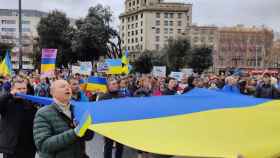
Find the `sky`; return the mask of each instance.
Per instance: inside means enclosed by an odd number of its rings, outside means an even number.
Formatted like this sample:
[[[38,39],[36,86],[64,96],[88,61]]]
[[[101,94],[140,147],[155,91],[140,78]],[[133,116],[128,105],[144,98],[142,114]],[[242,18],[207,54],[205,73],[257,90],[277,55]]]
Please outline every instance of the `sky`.
[[[243,24],[246,26],[260,26],[264,25],[273,29],[278,32],[280,32],[280,0],[213,0],[165,0],[171,2],[184,2],[193,4],[193,23],[200,25],[232,26],[239,24]],[[45,11],[56,9],[66,12],[69,17],[76,18],[82,17],[86,15],[89,7],[95,5],[99,3],[108,6],[110,6],[114,14],[114,26],[118,26],[118,15],[124,11],[124,0],[22,0],[22,5],[23,9],[33,9]],[[14,9],[18,7],[18,0],[0,0],[0,9]]]

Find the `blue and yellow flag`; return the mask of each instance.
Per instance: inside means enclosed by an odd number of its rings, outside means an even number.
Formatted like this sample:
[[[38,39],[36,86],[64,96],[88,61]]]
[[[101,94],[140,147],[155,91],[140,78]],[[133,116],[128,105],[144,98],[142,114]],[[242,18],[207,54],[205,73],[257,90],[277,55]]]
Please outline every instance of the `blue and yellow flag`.
[[[280,126],[279,122],[280,118],[280,100],[261,99],[235,94],[214,91],[203,89],[195,89],[184,95],[155,97],[139,98],[127,98],[88,103],[72,102],[75,106],[75,118],[82,121],[86,112],[93,123],[87,128],[125,145],[144,151],[161,154],[191,157],[210,157],[235,158],[240,154],[247,158],[276,158],[280,153]],[[24,96],[28,99],[33,100],[31,96]]]
[[[6,55],[0,66],[0,74],[4,76],[12,76],[12,65],[9,53],[9,52],[7,49]]]
[[[81,80],[80,78],[79,83],[81,90],[85,91],[86,90],[87,82],[86,80],[82,79]]]
[[[89,77],[87,82],[86,89],[88,91],[99,91],[105,93],[107,92],[107,82],[106,78],[98,77],[90,76],[92,77]]]
[[[123,72],[122,62],[121,59],[106,59],[105,63],[108,65],[108,69],[107,74],[122,74]]]
[[[41,67],[41,76],[44,77],[53,77],[54,75],[56,60],[57,53],[57,49],[43,48],[42,50]]]
[[[128,60],[128,50],[126,49],[124,54],[122,54],[122,64],[127,65],[128,65],[129,61]]]
[[[126,49],[124,54],[122,54],[122,59],[123,73],[128,74],[129,74],[131,67],[130,69],[131,65],[129,65],[128,54],[128,49]]]

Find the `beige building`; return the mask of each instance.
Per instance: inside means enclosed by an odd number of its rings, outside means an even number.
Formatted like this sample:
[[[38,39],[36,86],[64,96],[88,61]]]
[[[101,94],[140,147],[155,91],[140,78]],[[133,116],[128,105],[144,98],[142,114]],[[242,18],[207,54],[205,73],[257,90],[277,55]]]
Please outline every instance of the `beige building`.
[[[268,57],[268,61],[271,66],[269,67],[272,68],[280,68],[280,39],[278,39],[274,41],[273,44],[272,48],[271,49],[271,53]]]
[[[41,17],[45,16],[48,14],[43,12],[34,10],[23,10],[22,13],[22,37],[23,65],[23,69],[34,69],[34,67],[32,63],[33,61],[32,52],[33,54],[33,39],[38,36],[37,31],[37,29],[36,29]],[[6,9],[0,9],[0,42],[14,43],[16,46],[13,50],[11,54],[13,67],[14,69],[18,69],[19,65],[19,47],[18,49],[19,43],[19,27],[18,10]]]
[[[213,56],[214,62],[214,66],[216,69],[235,68],[259,68],[270,67],[268,60],[271,53],[271,49],[273,44],[273,32],[271,29],[263,27],[247,27],[240,25],[232,27],[227,27],[219,28],[217,40],[217,44],[214,49]]]
[[[160,0],[125,0],[125,12],[120,15],[120,34],[122,41],[122,47],[127,49],[131,52],[140,52],[146,50],[158,50],[164,47],[167,43],[169,39],[176,38],[185,31],[186,28],[192,24],[192,4],[178,3],[167,3]]]
[[[203,46],[210,47],[214,47],[215,43],[216,45],[218,32],[218,27],[214,26],[202,26],[192,25],[192,26],[187,28],[183,34],[183,38],[184,37],[188,38],[193,48],[194,47],[198,47]]]

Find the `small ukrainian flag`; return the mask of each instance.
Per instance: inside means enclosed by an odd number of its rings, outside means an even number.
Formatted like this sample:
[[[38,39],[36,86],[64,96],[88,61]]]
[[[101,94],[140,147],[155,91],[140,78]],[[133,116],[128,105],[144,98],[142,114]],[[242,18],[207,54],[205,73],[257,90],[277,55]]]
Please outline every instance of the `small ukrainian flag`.
[[[12,65],[8,49],[5,57],[0,66],[0,74],[4,76],[12,76]]]
[[[96,77],[92,76],[88,78],[88,81],[86,86],[86,90],[89,91],[98,91],[106,93],[107,91],[107,82],[106,78]]]

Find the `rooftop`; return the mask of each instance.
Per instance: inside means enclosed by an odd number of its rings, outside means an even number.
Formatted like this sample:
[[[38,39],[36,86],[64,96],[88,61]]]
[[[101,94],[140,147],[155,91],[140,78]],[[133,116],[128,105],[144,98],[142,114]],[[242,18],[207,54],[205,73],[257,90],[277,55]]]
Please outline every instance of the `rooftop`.
[[[236,25],[238,26],[227,27],[223,27],[219,28],[219,31],[223,31],[227,32],[225,31],[234,32],[256,32],[263,31],[268,32],[272,32],[274,31],[270,28],[263,26],[259,27],[255,26],[248,27],[243,25]]]
[[[137,13],[145,11],[162,11],[179,12],[187,12],[191,10],[192,9],[192,5],[191,3],[173,2],[159,2],[161,3],[152,4],[145,6],[144,6],[141,8],[122,13],[120,16],[121,17],[134,14]]]
[[[36,10],[23,9],[22,12],[23,15],[27,17],[42,17],[47,16],[48,13]],[[18,10],[16,9],[0,9],[0,16],[18,16]]]

